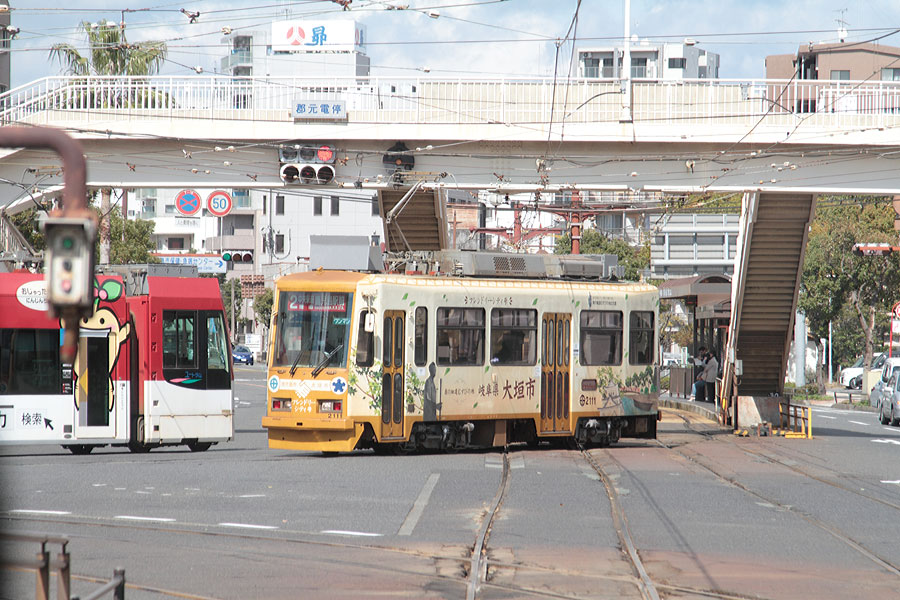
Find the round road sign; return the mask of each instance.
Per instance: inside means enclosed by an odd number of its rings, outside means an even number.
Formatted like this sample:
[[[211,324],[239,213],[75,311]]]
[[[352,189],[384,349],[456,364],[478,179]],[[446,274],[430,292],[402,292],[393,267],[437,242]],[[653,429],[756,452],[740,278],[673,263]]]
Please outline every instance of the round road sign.
[[[207,208],[210,213],[217,217],[222,217],[227,215],[232,210],[233,206],[232,198],[226,191],[220,190],[216,190],[209,195],[207,199]]]
[[[177,210],[182,214],[186,216],[192,216],[199,212],[201,207],[201,198],[197,192],[193,190],[181,190],[175,198],[175,205]]]

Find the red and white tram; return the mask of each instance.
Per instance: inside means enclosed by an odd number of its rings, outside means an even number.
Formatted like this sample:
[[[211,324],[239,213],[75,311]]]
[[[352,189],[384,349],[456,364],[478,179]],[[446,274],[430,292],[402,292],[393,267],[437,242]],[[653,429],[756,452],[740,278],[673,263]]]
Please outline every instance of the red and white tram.
[[[59,443],[78,455],[103,445],[126,445],[136,453],[160,446],[186,444],[193,451],[207,450],[214,443],[233,439],[233,375],[222,301],[217,281],[209,278],[147,275],[154,271],[144,267],[124,267],[94,277],[94,314],[82,320],[77,354],[73,364],[62,363],[60,355],[62,332],[60,320],[50,318],[43,275],[30,273],[0,273],[0,444],[36,444]]]

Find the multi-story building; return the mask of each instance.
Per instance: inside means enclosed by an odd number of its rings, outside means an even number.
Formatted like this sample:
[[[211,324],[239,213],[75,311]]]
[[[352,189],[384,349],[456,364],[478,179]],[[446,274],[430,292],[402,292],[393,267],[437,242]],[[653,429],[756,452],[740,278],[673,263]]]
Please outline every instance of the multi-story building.
[[[345,77],[368,76],[370,69],[370,59],[365,53],[365,26],[349,20],[322,21],[303,19],[273,22],[269,27],[231,33],[222,40],[229,46],[229,54],[220,60],[220,72],[237,77],[300,76],[307,78],[324,77]]]
[[[713,274],[733,275],[740,218],[739,214],[678,213],[662,215],[651,227],[651,277],[658,279],[668,279]]]
[[[631,78],[637,79],[672,80],[706,78],[719,78],[719,55],[699,48],[691,41],[679,44],[669,43],[653,44],[643,39],[630,47],[631,63]],[[593,79],[622,79],[624,47],[620,46],[578,48],[578,77]]]
[[[802,80],[855,81],[900,81],[900,48],[872,43],[817,43],[800,46],[795,54],[768,55],[765,60],[766,79],[792,79],[796,72],[796,79]]]

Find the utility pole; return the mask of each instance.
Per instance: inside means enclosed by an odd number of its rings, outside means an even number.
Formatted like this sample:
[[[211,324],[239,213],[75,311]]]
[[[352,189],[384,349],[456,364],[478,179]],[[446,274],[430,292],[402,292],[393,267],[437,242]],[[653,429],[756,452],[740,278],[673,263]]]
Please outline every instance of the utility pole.
[[[572,193],[572,200],[571,205],[574,210],[571,214],[572,221],[571,224],[571,254],[580,254],[581,228],[581,220],[582,216],[580,211],[581,205],[580,192],[575,189]]]
[[[110,251],[111,245],[110,222],[109,220],[111,188],[103,188],[101,191],[100,224],[99,228],[100,246],[100,264],[106,266],[110,264]]]
[[[625,0],[624,13],[624,48],[622,82],[623,103],[620,122],[627,123],[633,122],[632,103],[632,83],[631,62],[630,39],[630,0]]]

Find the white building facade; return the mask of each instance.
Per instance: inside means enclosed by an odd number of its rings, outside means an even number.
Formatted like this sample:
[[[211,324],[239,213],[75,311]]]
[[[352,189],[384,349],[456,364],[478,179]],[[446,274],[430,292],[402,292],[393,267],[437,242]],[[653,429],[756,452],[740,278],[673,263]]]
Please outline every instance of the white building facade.
[[[640,40],[630,46],[631,62],[631,78],[636,79],[671,80],[713,78],[719,78],[719,55],[699,48],[692,42],[676,44],[672,43],[652,44],[645,40]],[[623,79],[624,46],[579,47],[576,77],[592,79]]]

